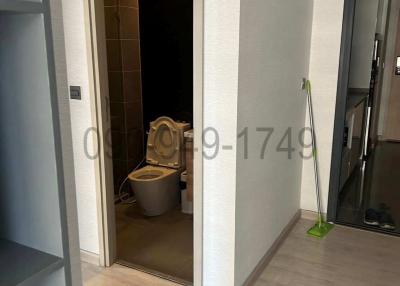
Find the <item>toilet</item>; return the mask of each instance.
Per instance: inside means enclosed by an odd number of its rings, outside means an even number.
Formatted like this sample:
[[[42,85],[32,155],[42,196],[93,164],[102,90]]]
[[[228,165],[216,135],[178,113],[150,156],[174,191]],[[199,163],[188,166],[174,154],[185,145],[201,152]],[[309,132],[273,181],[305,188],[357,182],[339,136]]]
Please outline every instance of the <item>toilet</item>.
[[[180,195],[180,188],[179,183],[181,174],[185,169],[185,153],[184,132],[190,129],[190,124],[176,122],[168,117],[161,117],[150,123],[150,128],[148,136],[146,155],[146,161],[148,165],[131,173],[128,177],[136,198],[137,202],[146,216],[158,216],[172,209],[179,203]]]

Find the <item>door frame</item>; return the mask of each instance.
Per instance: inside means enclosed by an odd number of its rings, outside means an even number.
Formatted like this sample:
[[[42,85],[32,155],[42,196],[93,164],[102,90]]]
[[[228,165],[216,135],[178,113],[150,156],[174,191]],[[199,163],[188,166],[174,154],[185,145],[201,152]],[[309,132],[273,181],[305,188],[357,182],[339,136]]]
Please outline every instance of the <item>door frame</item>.
[[[336,104],[334,124],[334,128],[332,150],[329,191],[327,215],[327,220],[330,222],[336,222],[339,192],[340,192],[340,176],[342,163],[343,141],[344,127],[346,118],[347,96],[349,85],[349,77],[353,30],[355,13],[356,0],[345,0],[344,5],[342,32],[340,55],[340,63],[339,67]],[[388,31],[390,13],[392,1],[388,0],[388,6],[387,17],[385,30]],[[386,31],[383,48],[385,50],[383,58],[384,60],[386,56],[387,40],[387,33]],[[380,75],[381,79],[380,80],[379,92],[383,91],[382,90],[383,75]],[[380,98],[375,106],[375,108],[379,108],[380,102]]]
[[[344,0],[344,6],[342,30],[340,56],[338,78],[336,103],[334,124],[334,128],[332,149],[330,178],[328,202],[327,219],[330,222],[336,222],[336,218],[339,192],[340,188],[340,173],[342,161],[343,143],[343,138],[346,115],[347,96],[349,83],[349,78],[350,62],[353,30],[356,0]]]
[[[111,124],[110,123],[108,98],[109,98],[108,84],[107,61],[104,12],[104,0],[90,0],[84,2],[85,21],[89,70],[90,93],[92,113],[92,119],[97,137],[98,155],[95,159],[96,175],[96,187],[99,234],[99,262],[100,266],[110,267],[116,260],[116,238],[115,215],[113,191],[113,178],[110,137]],[[204,36],[203,30],[204,22],[204,0],[193,0],[193,96],[194,142],[195,150],[203,150],[203,142],[202,138],[203,128],[203,54],[204,46],[203,42]],[[194,225],[193,229],[194,235],[194,286],[202,286],[203,274],[203,159],[202,152],[194,152]]]

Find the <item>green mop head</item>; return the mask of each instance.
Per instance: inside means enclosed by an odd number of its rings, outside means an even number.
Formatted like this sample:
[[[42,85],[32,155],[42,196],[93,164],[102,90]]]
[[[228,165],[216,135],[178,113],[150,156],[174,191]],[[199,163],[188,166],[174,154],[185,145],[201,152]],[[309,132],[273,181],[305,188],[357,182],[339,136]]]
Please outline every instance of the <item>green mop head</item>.
[[[312,236],[314,237],[321,238],[325,237],[334,226],[335,225],[326,222],[321,219],[323,218],[320,218],[316,224],[310,229],[309,229],[307,233]]]

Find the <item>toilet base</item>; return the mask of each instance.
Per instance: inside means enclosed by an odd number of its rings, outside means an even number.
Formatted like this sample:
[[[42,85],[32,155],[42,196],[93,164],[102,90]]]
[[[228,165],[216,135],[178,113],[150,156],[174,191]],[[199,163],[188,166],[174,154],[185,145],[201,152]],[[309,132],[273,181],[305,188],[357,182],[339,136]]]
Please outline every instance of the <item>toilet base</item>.
[[[134,181],[130,181],[131,186],[134,192],[137,202],[141,208],[143,215],[148,216],[158,216],[163,214],[176,207],[179,203],[180,197],[179,176],[170,176],[164,179],[162,183],[156,181],[154,182],[139,183]]]

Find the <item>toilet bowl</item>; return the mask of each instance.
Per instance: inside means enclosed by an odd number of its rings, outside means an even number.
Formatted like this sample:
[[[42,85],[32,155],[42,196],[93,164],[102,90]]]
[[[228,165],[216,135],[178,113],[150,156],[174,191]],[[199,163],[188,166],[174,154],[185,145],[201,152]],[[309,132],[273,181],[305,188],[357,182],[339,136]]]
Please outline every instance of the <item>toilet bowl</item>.
[[[137,202],[141,208],[144,215],[149,216],[158,216],[172,209],[179,203],[180,193],[179,183],[181,174],[185,167],[185,161],[184,134],[191,126],[187,123],[180,123],[174,122],[170,117],[161,117],[151,123],[148,137],[146,155],[146,161],[148,165],[131,173],[128,177],[136,198]]]
[[[129,178],[131,186],[134,191],[136,199],[142,210],[144,215],[149,216],[158,216],[175,207],[179,202],[179,174],[178,170],[162,167],[148,165],[141,169],[130,174]]]

